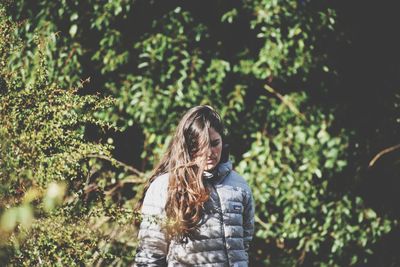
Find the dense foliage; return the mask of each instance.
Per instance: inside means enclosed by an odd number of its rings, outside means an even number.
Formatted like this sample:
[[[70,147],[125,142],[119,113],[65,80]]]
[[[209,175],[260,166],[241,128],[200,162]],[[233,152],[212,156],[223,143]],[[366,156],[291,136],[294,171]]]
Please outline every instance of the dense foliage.
[[[104,128],[109,128],[108,123],[94,117],[94,113],[111,105],[113,101],[95,96],[81,96],[77,93],[81,84],[76,88],[62,89],[48,81],[48,66],[44,53],[46,49],[46,42],[52,42],[44,35],[35,35],[35,49],[28,64],[15,67],[10,59],[20,52],[24,44],[16,34],[18,27],[6,18],[2,8],[1,13],[1,83],[0,111],[2,122],[0,129],[0,176],[1,244],[1,261],[17,265],[59,264],[66,265],[94,262],[113,262],[120,253],[125,253],[117,259],[121,265],[123,257],[132,260],[134,249],[126,251],[117,248],[120,243],[134,247],[128,235],[135,235],[132,224],[133,214],[119,206],[117,216],[112,214],[113,208],[106,203],[107,198],[103,197],[99,207],[91,203],[93,198],[102,198],[94,195],[89,185],[92,179],[97,178],[98,186],[102,189],[101,181],[106,178],[94,177],[101,164],[89,159],[110,157],[110,146],[94,142],[89,142],[84,136],[84,127],[89,124]],[[62,211],[53,209],[62,203]],[[86,212],[91,206],[91,213]],[[123,213],[124,219],[119,218]]]
[[[359,180],[366,171],[367,162],[381,146],[392,146],[399,128],[400,93],[393,88],[382,100],[383,105],[388,105],[384,125],[391,126],[386,130],[379,124],[372,124],[369,129],[380,130],[380,140],[360,133],[364,128],[351,125],[346,114],[353,106],[352,101],[339,103],[338,87],[344,87],[340,77],[346,74],[346,59],[334,59],[332,44],[346,45],[345,18],[338,15],[343,7],[311,0],[285,2],[269,0],[245,1],[96,1],[24,1],[16,0],[5,5],[1,11],[0,157],[1,258],[13,265],[73,265],[90,264],[127,265],[134,257],[136,240],[132,204],[144,178],[165,148],[169,135],[184,111],[194,105],[209,104],[220,110],[229,130],[232,160],[253,188],[256,204],[256,238],[251,251],[252,265],[291,266],[356,266],[376,261],[382,238],[397,231],[397,214],[386,206],[382,208],[365,195]],[[389,164],[395,173],[399,168],[393,159]],[[393,256],[384,263],[395,264],[399,260]]]
[[[260,225],[256,236],[271,249],[275,246],[282,250],[276,257],[267,249],[259,251],[257,256],[264,259],[264,264],[274,266],[281,263],[282,256],[286,265],[293,266],[297,264],[325,266],[349,266],[365,262],[371,252],[370,248],[383,233],[387,233],[391,228],[391,221],[377,217],[375,211],[364,207],[362,199],[344,195],[334,194],[328,190],[328,182],[344,169],[347,164],[345,152],[349,142],[345,137],[333,136],[327,131],[332,123],[332,118],[311,107],[305,107],[306,99],[305,95],[292,95],[291,97],[304,111],[304,117],[297,116],[282,104],[272,100],[271,111],[267,114],[268,127],[253,134],[254,140],[250,149],[244,154],[238,169],[249,181],[256,197],[257,211],[256,221]]]

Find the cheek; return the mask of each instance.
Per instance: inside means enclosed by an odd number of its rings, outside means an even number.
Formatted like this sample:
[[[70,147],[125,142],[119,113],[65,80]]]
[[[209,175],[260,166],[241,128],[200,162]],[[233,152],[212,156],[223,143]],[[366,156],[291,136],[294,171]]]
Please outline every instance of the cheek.
[[[216,147],[215,155],[216,154],[218,158],[218,160],[219,160],[221,156],[222,150],[222,145],[220,145]]]

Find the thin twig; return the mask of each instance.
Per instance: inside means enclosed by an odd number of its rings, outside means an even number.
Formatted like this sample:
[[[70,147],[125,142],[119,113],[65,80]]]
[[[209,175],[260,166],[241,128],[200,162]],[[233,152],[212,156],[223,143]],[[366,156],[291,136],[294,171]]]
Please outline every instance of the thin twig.
[[[89,185],[90,181],[90,177],[91,178],[93,174],[92,172],[93,170],[90,166],[89,162],[87,162],[86,165],[88,169],[87,177],[86,178],[85,187]]]
[[[269,230],[270,226],[269,228],[268,224],[263,221],[256,215],[255,216],[255,221],[257,222],[266,229]]]
[[[400,149],[400,144],[398,144],[393,146],[392,146],[381,151],[377,154],[374,157],[369,163],[369,167],[372,167],[378,159],[384,155],[385,154],[389,153],[398,149]]]
[[[76,50],[75,46],[70,52],[68,55],[68,56],[65,62],[64,66],[67,66],[69,62],[74,54]]]
[[[104,155],[93,154],[89,154],[85,156],[88,158],[94,158],[103,159],[108,161],[112,163],[114,162],[123,167],[129,170],[138,176],[142,176],[145,174],[140,171],[127,164],[126,164],[121,161],[117,160],[113,158],[108,157]]]
[[[267,91],[271,93],[280,99],[284,105],[285,105],[294,113],[301,118],[301,119],[306,120],[305,116],[301,113],[293,103],[287,99],[268,84],[265,84],[264,87]]]
[[[101,159],[106,160],[112,163],[114,162],[123,167],[129,170],[133,173],[137,175],[138,176],[143,176],[144,174],[138,170],[134,168],[133,167],[115,159],[104,155],[94,154],[89,154],[85,156],[89,158],[97,158]]]
[[[118,183],[110,189],[106,191],[105,192],[106,195],[110,195],[114,194],[114,192],[118,189],[123,187],[125,185],[123,184],[131,183],[138,184],[146,182],[146,180],[144,179],[139,179],[141,178],[136,179],[132,178],[128,178],[123,180],[118,181]]]

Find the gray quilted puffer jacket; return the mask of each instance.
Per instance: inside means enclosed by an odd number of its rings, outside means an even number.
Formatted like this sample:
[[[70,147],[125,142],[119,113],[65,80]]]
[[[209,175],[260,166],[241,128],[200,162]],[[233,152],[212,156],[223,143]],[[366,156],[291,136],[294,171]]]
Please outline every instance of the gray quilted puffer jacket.
[[[167,197],[168,179],[168,174],[161,175],[153,181],[146,193],[142,208],[143,221],[141,223],[139,233],[139,244],[135,261],[135,266],[190,266],[223,267],[229,266],[240,267],[248,266],[248,252],[254,229],[254,204],[251,191],[245,180],[233,170],[230,162],[218,164],[218,171],[213,178],[205,179],[205,184],[210,188],[210,198],[204,205],[203,217],[199,224],[198,233],[194,239],[189,239],[184,243],[168,239],[163,229],[154,217],[160,217],[165,218],[165,206]]]

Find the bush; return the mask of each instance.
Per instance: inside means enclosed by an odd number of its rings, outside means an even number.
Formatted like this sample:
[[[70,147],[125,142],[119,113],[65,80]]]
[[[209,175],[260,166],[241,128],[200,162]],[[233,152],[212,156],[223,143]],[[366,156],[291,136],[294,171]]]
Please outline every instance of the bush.
[[[0,9],[1,90],[0,99],[0,114],[2,121],[0,128],[0,174],[1,252],[1,262],[20,266],[43,265],[81,265],[91,262],[106,262],[112,264],[117,258],[120,265],[125,257],[131,261],[134,253],[132,242],[128,237],[136,233],[124,234],[128,231],[134,231],[132,224],[132,204],[123,209],[109,202],[106,190],[118,182],[109,182],[111,174],[101,171],[102,164],[94,158],[109,158],[111,145],[87,141],[84,129],[88,124],[95,125],[100,129],[106,129],[111,127],[108,123],[95,117],[94,113],[109,107],[112,102],[111,98],[103,98],[93,95],[78,95],[81,84],[75,88],[63,89],[48,81],[48,68],[46,54],[46,43],[51,41],[42,33],[34,35],[37,46],[32,55],[33,62],[14,68],[11,59],[23,49],[23,42],[16,33],[19,26],[7,19],[4,9]],[[90,184],[95,178],[100,186],[96,189]],[[118,208],[118,216],[110,214]],[[110,162],[115,163],[111,157]]]

